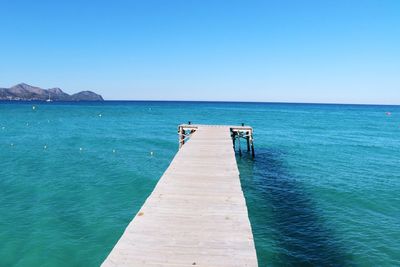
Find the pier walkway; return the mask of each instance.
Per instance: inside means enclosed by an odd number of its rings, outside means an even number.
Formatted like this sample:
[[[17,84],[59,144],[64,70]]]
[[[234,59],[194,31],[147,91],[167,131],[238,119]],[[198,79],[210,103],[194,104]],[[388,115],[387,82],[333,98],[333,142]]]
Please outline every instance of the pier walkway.
[[[257,266],[257,258],[245,200],[242,190],[232,142],[233,130],[249,132],[251,128],[245,127],[193,125],[180,125],[179,129],[181,147],[168,168],[160,179],[154,190],[126,229],[122,236],[101,266],[152,266],[156,267],[167,266],[203,266],[212,267]],[[191,138],[182,142],[189,134]]]

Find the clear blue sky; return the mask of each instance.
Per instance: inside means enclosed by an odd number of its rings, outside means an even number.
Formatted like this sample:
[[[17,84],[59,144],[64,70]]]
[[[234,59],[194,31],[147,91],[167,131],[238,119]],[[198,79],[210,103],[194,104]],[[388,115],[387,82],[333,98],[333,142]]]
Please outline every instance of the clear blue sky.
[[[205,100],[316,102],[365,103],[400,104],[400,0],[376,0],[260,1],[185,0],[179,1],[166,0],[118,1],[41,1],[0,0],[0,87],[7,87],[23,82],[46,88],[59,87],[70,93],[82,90],[93,90],[100,93],[107,99]]]

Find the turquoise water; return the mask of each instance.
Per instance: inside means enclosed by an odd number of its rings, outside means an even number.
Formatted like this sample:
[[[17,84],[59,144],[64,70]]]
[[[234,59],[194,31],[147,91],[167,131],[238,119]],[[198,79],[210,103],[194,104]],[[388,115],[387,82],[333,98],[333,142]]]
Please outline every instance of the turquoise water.
[[[238,124],[243,122],[254,127],[256,155],[254,161],[247,155],[237,158],[255,239],[260,266],[296,266],[303,265],[334,266],[400,266],[400,107],[382,106],[219,103],[161,102],[107,102],[92,104],[42,103],[0,103],[0,266],[99,266],[155,185],[177,150],[177,124],[184,122],[219,124]]]

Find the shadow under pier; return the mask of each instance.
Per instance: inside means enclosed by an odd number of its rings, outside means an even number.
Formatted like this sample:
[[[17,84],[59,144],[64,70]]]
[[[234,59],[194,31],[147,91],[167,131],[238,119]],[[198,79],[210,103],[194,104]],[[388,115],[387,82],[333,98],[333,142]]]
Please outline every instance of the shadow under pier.
[[[256,243],[260,266],[270,265],[285,266],[353,266],[351,256],[347,254],[344,248],[339,245],[333,231],[323,219],[323,211],[318,208],[312,196],[288,169],[285,165],[283,153],[277,150],[259,149],[258,147],[254,161],[249,155],[237,158],[241,174],[242,186],[249,205],[249,212]],[[262,235],[271,234],[276,247],[266,249],[257,243],[272,237]],[[272,258],[266,259],[264,254],[272,254]],[[268,228],[273,228],[267,231]]]

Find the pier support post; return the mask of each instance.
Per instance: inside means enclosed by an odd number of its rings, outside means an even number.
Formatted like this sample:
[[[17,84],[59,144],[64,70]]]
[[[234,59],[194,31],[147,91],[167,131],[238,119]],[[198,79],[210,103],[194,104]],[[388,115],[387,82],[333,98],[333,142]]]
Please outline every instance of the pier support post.
[[[255,156],[254,147],[253,136],[252,131],[249,138],[250,140],[249,139],[251,146],[251,150],[252,155],[253,159]]]
[[[239,155],[241,158],[242,154],[241,145],[240,138],[240,134],[238,135],[239,149]]]
[[[184,134],[184,132],[183,127],[180,126],[178,130],[178,133],[179,137],[178,135],[179,145],[179,149],[183,146],[185,137]]]
[[[247,150],[249,153],[250,149],[250,138],[249,134],[251,133],[247,132],[246,131],[246,136],[247,146]]]
[[[231,134],[231,136],[233,144],[233,148],[235,151],[236,143],[236,136],[235,132],[232,131]]]

